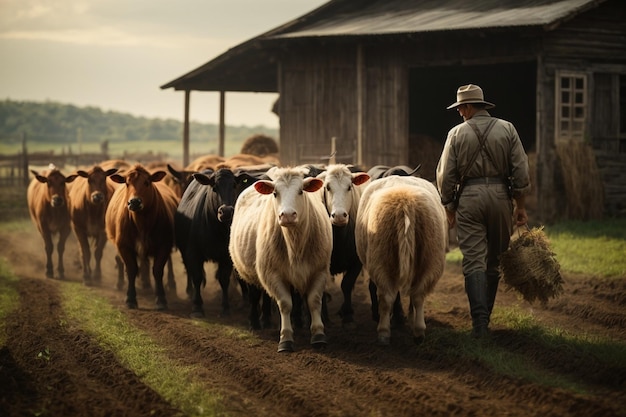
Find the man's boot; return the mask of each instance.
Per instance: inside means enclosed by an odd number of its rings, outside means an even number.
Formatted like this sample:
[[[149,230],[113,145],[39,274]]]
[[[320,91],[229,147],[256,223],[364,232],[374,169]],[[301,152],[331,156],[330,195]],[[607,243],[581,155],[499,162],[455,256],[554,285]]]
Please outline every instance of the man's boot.
[[[471,273],[465,277],[465,288],[469,301],[473,327],[472,333],[472,337],[477,338],[482,338],[488,335],[489,311],[487,292],[487,278],[485,272],[480,271]]]
[[[487,300],[489,315],[489,319],[494,308],[495,299],[497,294],[498,286],[500,278],[498,272],[493,273],[487,273]]]

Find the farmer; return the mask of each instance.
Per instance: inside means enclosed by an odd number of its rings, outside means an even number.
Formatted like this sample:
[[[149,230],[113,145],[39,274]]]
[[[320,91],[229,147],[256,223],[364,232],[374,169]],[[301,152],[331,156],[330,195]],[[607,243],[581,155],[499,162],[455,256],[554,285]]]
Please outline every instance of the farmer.
[[[437,168],[436,179],[442,202],[446,208],[450,229],[456,225],[459,247],[463,256],[462,266],[473,325],[472,337],[483,338],[489,334],[488,327],[497,291],[499,279],[499,255],[507,249],[513,229],[513,220],[518,227],[527,224],[528,218],[525,206],[525,194],[530,189],[528,159],[518,134],[512,123],[491,116],[487,110],[496,106],[484,100],[482,89],[476,85],[471,84],[458,87],[457,100],[446,109],[456,109],[464,121],[449,131]]]

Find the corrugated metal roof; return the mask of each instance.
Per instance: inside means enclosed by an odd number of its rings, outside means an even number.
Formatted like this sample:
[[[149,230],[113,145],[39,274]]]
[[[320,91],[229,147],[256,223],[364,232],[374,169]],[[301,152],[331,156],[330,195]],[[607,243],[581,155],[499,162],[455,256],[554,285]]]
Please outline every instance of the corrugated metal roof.
[[[311,37],[377,35],[422,32],[527,26],[541,26],[552,25],[598,2],[593,0],[533,0],[529,1],[511,0],[484,0],[480,1],[456,0],[449,1],[435,0],[417,0],[355,1],[336,0],[337,9],[332,13],[316,16],[312,14],[304,17],[305,22],[278,31],[269,37],[276,39]]]
[[[162,90],[173,87],[178,90],[221,91],[241,91],[276,92],[276,64],[273,60],[271,51],[277,42],[287,48],[291,40],[310,38],[409,34],[414,33],[523,27],[537,27],[549,30],[555,28],[558,24],[602,3],[607,0],[332,0],[309,13],[238,45],[199,67],[161,86]]]

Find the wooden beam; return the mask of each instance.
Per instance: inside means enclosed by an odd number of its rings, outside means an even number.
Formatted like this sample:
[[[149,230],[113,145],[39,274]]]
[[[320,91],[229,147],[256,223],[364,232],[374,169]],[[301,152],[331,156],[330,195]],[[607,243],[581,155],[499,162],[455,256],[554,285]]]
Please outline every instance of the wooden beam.
[[[190,97],[190,90],[185,90],[184,109],[184,117],[183,140],[183,167],[186,167],[189,163],[189,144],[190,140],[189,133],[190,129],[189,128],[190,124],[189,119]]]
[[[220,104],[219,127],[219,145],[218,156],[224,156],[225,152],[225,91],[220,91]]]

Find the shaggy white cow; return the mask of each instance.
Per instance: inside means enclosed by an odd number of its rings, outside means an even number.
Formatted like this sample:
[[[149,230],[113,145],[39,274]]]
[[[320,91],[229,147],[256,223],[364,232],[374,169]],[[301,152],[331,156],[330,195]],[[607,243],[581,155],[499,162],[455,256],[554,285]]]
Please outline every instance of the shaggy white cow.
[[[447,223],[445,209],[441,204],[438,192],[434,185],[422,178],[403,176],[391,176],[371,182],[362,195],[356,223],[356,244],[358,254],[371,279],[378,288],[379,312],[380,317],[377,329],[379,343],[385,345],[390,343],[390,322],[391,310],[398,291],[410,297],[409,315],[409,325],[418,344],[423,341],[426,328],[423,309],[425,297],[433,291],[444,270],[447,241]]]
[[[303,170],[295,168],[277,168],[270,173],[271,180],[259,180],[241,193],[236,202],[232,224],[229,249],[233,263],[241,278],[250,284],[260,286],[277,302],[281,317],[281,326],[278,352],[293,351],[293,330],[290,316],[292,308],[292,288],[306,298],[311,316],[311,344],[315,347],[326,345],[326,338],[321,315],[322,299],[326,281],[330,276],[329,272],[332,247],[332,231],[329,217],[316,192],[324,185],[322,180],[315,178],[304,178]]]
[[[353,328],[354,324],[352,302],[352,292],[358,277],[362,269],[362,264],[356,252],[355,239],[355,231],[356,217],[361,195],[371,177],[366,172],[351,172],[349,166],[341,164],[331,164],[322,173],[316,176],[324,181],[323,200],[332,223],[333,239],[333,244],[330,271],[331,275],[343,274],[341,282],[341,287],[344,300],[339,312],[344,326]]]

